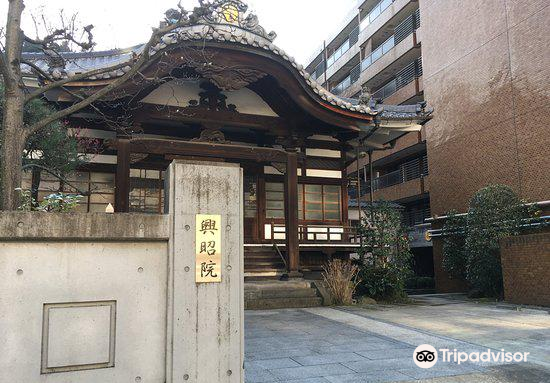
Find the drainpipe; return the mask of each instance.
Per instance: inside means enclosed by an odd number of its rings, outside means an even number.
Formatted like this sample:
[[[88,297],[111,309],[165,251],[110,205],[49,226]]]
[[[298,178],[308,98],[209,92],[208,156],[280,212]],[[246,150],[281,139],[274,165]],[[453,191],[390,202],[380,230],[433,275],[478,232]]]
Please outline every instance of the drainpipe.
[[[358,211],[359,223],[361,223],[361,215],[362,217],[361,211],[362,213],[361,204],[362,199],[361,196],[361,184],[360,175],[359,154],[359,148],[356,148],[356,165],[357,173],[356,171],[357,179],[357,187],[356,192],[357,190],[357,196],[356,198],[358,207]]]
[[[372,157],[373,151],[372,149],[368,151],[369,163],[370,183],[370,196],[371,210],[372,212],[372,207],[374,200],[374,187],[373,168],[373,164]]]

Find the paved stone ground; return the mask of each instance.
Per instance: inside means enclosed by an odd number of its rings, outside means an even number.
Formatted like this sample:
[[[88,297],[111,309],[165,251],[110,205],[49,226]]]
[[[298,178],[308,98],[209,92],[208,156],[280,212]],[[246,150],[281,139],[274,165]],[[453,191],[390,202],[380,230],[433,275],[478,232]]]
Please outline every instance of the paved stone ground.
[[[299,383],[328,383],[423,381],[430,382],[500,382],[504,383],[521,382],[550,382],[550,316],[547,312],[531,310],[520,312],[488,305],[475,304],[445,297],[423,298],[417,305],[395,306],[375,306],[371,308],[322,308],[257,311],[247,311],[245,318],[246,344],[245,353],[246,383],[294,382]],[[502,366],[497,363],[463,364],[438,363],[431,369],[419,369],[412,360],[413,350],[420,344],[429,344],[437,348],[457,349],[466,352],[504,349],[515,352],[530,352],[529,362]]]

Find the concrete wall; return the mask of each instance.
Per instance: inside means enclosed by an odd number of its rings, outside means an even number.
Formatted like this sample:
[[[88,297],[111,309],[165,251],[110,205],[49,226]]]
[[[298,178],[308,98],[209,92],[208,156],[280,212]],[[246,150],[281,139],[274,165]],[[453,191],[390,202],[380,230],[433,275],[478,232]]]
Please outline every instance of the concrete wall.
[[[243,285],[242,174],[240,168],[229,165],[217,166],[179,162],[171,165],[169,179],[170,215],[103,214],[0,213],[0,307],[0,382],[51,383],[201,382],[243,382]],[[220,214],[222,218],[222,283],[195,284],[195,214]]]
[[[506,238],[501,242],[501,254],[504,284],[504,288],[505,300],[517,304],[528,304],[535,305],[550,306],[550,232]]]

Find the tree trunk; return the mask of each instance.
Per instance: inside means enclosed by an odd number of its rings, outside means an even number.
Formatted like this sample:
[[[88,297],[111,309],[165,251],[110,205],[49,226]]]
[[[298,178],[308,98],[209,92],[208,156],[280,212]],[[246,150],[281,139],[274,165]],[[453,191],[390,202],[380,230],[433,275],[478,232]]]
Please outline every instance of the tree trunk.
[[[22,175],[22,157],[27,137],[27,132],[24,125],[24,108],[25,98],[24,87],[21,74],[21,53],[23,42],[23,33],[20,28],[22,12],[25,6],[23,0],[9,0],[9,5],[7,17],[5,45],[2,72],[5,88],[5,99],[3,121],[0,138],[0,209],[5,210],[16,210],[19,206],[20,193],[14,189],[21,187]]]
[[[16,210],[20,205],[19,201],[20,193],[14,189],[21,188],[22,176],[22,158],[26,140],[26,133],[23,121],[23,94],[7,94],[4,107],[4,115],[1,133],[0,170],[0,192],[1,198],[0,205],[2,210]]]

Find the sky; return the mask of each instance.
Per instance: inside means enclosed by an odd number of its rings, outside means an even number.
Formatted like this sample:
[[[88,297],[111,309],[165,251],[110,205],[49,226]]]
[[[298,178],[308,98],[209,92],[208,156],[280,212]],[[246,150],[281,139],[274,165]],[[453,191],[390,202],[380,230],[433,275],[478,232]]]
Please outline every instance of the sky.
[[[36,34],[31,15],[43,15],[55,26],[62,8],[67,16],[76,13],[82,25],[94,24],[94,39],[97,44],[96,50],[128,47],[147,41],[152,27],[157,26],[165,11],[170,8],[175,8],[178,0],[155,0],[151,1],[139,0],[25,0],[26,7],[23,19],[23,30],[33,38]],[[269,32],[273,30],[278,34],[275,44],[296,58],[298,62],[305,64],[318,47],[322,46],[324,40],[338,28],[346,16],[353,8],[358,0],[248,0],[249,8],[259,17],[260,23]],[[8,4],[8,0],[0,0],[0,22],[5,25]],[[198,0],[181,0],[185,9],[191,9],[198,4]]]

